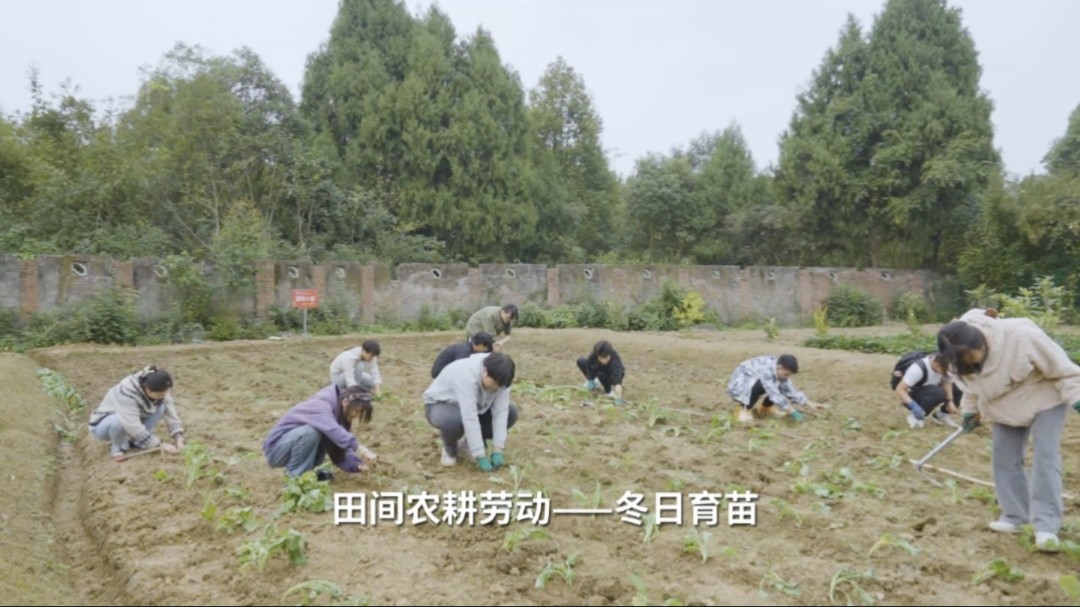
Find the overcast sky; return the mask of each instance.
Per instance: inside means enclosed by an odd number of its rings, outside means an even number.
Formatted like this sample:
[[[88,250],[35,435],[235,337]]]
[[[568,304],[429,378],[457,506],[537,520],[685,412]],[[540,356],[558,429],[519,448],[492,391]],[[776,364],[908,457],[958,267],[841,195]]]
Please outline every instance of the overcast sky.
[[[706,130],[721,129],[734,120],[740,124],[760,169],[776,161],[779,134],[787,127],[796,98],[829,47],[834,46],[847,13],[853,13],[867,30],[885,2],[873,0],[438,0],[462,37],[481,25],[492,33],[504,62],[516,68],[526,88],[534,87],[545,67],[560,54],[582,74],[604,123],[603,144],[617,172],[629,174],[636,159],[651,151],[666,153]],[[326,40],[337,9],[335,0],[8,0],[1,2],[4,26],[0,39],[0,112],[9,114],[30,108],[26,71],[35,64],[49,93],[68,77],[86,98],[123,100],[137,91],[140,81],[139,67],[154,65],[177,42],[200,46],[221,55],[243,46],[251,47],[298,96],[307,55]],[[1080,102],[1080,39],[1075,30],[1080,21],[1080,0],[951,0],[950,5],[962,7],[964,23],[974,38],[983,70],[982,85],[994,102],[995,143],[1012,174],[1044,170],[1040,162],[1054,139],[1064,134],[1069,114]],[[432,2],[411,0],[407,4],[415,13]]]

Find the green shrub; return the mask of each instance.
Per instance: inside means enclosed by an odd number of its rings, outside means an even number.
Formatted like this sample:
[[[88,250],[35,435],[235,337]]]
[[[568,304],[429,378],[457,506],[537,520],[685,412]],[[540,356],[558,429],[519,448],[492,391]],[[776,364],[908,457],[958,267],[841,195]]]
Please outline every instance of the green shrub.
[[[880,324],[882,319],[882,305],[876,298],[862,290],[848,284],[839,284],[832,292],[825,302],[829,324],[834,327],[856,327],[871,326]]]
[[[917,322],[927,322],[929,318],[927,304],[924,297],[914,292],[907,291],[898,295],[894,300],[892,307],[892,318],[899,320],[906,321],[913,316]]]

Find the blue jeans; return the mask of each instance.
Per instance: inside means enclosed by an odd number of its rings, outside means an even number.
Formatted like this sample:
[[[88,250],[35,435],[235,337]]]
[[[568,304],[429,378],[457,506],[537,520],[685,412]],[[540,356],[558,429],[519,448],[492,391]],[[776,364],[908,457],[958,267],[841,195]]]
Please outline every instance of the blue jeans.
[[[110,441],[110,456],[115,457],[121,455],[130,448],[131,437],[127,433],[120,422],[118,414],[114,413],[107,416],[96,425],[90,429],[96,439]],[[144,421],[144,427],[153,434],[154,429],[163,417],[165,410],[165,406],[160,406],[153,414]]]
[[[321,464],[327,454],[322,447],[322,434],[315,427],[308,425],[304,425],[293,429],[284,435],[271,450],[267,457],[269,465],[274,468],[285,467],[288,475],[292,477],[297,477]]]

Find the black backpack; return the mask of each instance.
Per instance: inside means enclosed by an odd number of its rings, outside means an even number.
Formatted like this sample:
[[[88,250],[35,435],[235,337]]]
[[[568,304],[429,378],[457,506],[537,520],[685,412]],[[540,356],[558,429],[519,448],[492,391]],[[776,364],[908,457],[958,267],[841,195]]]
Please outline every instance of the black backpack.
[[[924,361],[928,354],[923,351],[919,350],[905,353],[895,365],[890,381],[890,385],[893,390],[898,386],[907,370],[913,364],[918,364],[923,372],[923,378],[914,386],[910,386],[910,388],[916,388],[925,383],[928,377],[928,370]]]

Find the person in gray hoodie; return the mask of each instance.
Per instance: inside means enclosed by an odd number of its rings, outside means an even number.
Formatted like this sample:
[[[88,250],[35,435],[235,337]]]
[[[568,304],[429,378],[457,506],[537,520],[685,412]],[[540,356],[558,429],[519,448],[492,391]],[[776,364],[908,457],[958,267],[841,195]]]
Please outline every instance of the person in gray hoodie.
[[[184,428],[170,391],[173,383],[170,373],[154,366],[147,366],[140,371],[126,377],[110,389],[89,419],[89,430],[96,439],[110,442],[110,456],[115,460],[121,460],[128,449],[152,449],[160,447],[165,453],[176,454],[184,447]],[[175,444],[162,443],[153,431],[162,418],[166,421],[169,433]]]
[[[366,387],[357,385],[342,389],[331,383],[308,400],[293,406],[271,430],[263,444],[264,456],[271,467],[284,467],[291,478],[316,468],[327,455],[341,470],[354,473],[364,471],[376,459],[376,455],[358,442],[352,431],[352,423],[356,418],[369,423],[373,412],[372,395]],[[332,480],[332,474],[320,470],[317,474],[318,480]]]
[[[480,353],[448,364],[424,393],[425,416],[430,425],[439,429],[443,445],[441,464],[445,466],[456,465],[460,439],[464,438],[464,446],[468,455],[482,471],[488,472],[505,465],[504,454],[508,431],[516,422],[518,414],[515,406],[510,403],[510,387],[515,377],[515,366],[512,358],[502,352]],[[486,440],[492,440],[494,453],[487,457]]]

